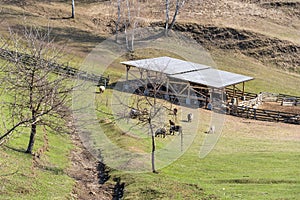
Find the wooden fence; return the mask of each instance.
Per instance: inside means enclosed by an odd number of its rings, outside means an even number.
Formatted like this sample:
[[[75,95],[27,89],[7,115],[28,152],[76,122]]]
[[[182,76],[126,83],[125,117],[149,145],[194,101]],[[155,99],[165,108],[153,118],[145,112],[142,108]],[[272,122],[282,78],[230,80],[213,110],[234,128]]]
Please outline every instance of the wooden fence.
[[[263,101],[266,102],[281,102],[286,98],[290,98],[294,99],[298,102],[300,102],[300,97],[298,96],[296,96],[284,94],[278,93],[280,94],[266,92],[262,92],[263,97]]]
[[[73,78],[78,78],[78,79],[90,81],[95,83],[98,85],[102,85],[106,86],[109,82],[109,78],[102,75],[97,75],[80,70],[77,69],[66,65],[62,65],[57,63],[51,62],[43,59],[39,59],[35,57],[28,54],[12,51],[1,48],[0,49],[0,58],[4,59],[11,62],[17,61],[25,64],[29,66],[35,66],[39,63],[46,63],[48,64],[50,69],[52,69],[54,73],[66,75]]]
[[[300,124],[300,115],[293,113],[282,112],[269,110],[251,108],[247,107],[239,106],[233,106],[228,109],[226,113],[232,115],[244,118],[246,118],[264,121],[279,122],[289,123],[296,124]]]
[[[241,100],[242,96],[244,98],[245,96],[245,100],[253,99],[257,97],[257,94],[256,93],[244,92],[244,93],[240,90],[236,88],[235,93],[235,97],[240,98]],[[230,97],[232,98],[234,95],[233,96],[234,92],[234,90],[233,89],[228,87],[227,89],[226,87],[226,94]]]
[[[277,102],[278,101],[283,101],[285,97],[286,98],[295,98],[293,99],[297,100],[297,102],[300,102],[300,97],[291,95],[282,94],[278,94]]]

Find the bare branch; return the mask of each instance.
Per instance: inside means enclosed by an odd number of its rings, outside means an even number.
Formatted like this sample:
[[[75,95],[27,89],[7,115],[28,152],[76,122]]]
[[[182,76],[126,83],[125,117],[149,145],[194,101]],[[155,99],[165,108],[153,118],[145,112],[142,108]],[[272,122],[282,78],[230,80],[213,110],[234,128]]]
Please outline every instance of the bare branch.
[[[30,140],[26,152],[31,153],[34,144],[34,140],[37,126],[46,125],[54,130],[63,130],[65,127],[65,122],[68,118],[70,113],[68,106],[70,100],[69,96],[73,89],[72,86],[67,86],[67,76],[61,75],[55,75],[53,69],[53,63],[57,63],[57,60],[61,58],[62,54],[62,49],[56,49],[50,36],[49,29],[43,30],[32,25],[24,27],[21,35],[10,29],[10,37],[5,42],[6,50],[1,49],[1,52],[4,52],[9,63],[3,68],[4,75],[0,80],[6,85],[1,93],[9,97],[3,104],[9,112],[10,118],[8,124],[13,127],[9,129],[1,136],[0,140],[8,136],[19,127],[24,125],[31,128]]]

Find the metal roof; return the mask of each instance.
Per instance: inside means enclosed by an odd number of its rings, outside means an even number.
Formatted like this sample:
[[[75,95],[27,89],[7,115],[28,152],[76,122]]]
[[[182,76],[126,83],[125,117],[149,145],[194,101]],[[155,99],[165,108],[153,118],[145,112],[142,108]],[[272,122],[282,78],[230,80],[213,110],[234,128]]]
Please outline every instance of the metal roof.
[[[122,64],[131,66],[147,70],[159,72],[164,73],[169,77],[191,82],[204,85],[211,87],[218,88],[224,88],[224,87],[244,82],[254,79],[251,77],[247,76],[225,71],[214,69],[208,66],[200,64],[190,62],[168,57],[159,57],[157,58],[146,59],[131,61],[121,62]]]
[[[176,74],[188,72],[198,70],[209,68],[209,66],[204,65],[186,61],[169,57],[157,57],[159,58],[155,58],[138,60],[131,61],[121,62],[122,64],[132,66],[143,69],[152,71],[161,72],[167,74],[167,75]]]
[[[254,78],[238,74],[220,70],[215,69],[211,68],[208,68],[208,69],[191,72],[184,73],[175,75],[170,75],[170,78],[171,77],[191,82],[209,86],[210,87],[219,88],[223,88],[232,85],[251,80]]]

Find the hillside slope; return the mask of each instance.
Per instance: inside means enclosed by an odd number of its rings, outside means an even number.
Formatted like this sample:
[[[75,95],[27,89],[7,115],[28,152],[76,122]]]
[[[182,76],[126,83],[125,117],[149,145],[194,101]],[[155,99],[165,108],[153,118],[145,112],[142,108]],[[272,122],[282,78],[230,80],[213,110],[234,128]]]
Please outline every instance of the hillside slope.
[[[253,92],[265,91],[291,94],[300,96],[300,0],[210,0],[206,1],[188,0],[180,12],[174,29],[184,33],[194,39],[209,51],[217,66],[222,69],[251,76],[256,79],[246,84],[246,90]],[[71,65],[77,68],[95,46],[114,34],[117,17],[117,10],[116,1],[98,0],[90,0],[76,1],[76,19],[70,19],[71,11],[71,2],[59,0],[49,1],[42,0],[32,1],[0,0],[0,34],[8,35],[8,27],[19,32],[22,25],[29,25],[34,24],[42,30],[51,29],[51,34],[58,46],[63,46],[71,59]],[[38,190],[38,197],[42,197],[44,191],[48,191],[49,200],[53,192],[51,184],[61,182],[67,176],[68,186],[61,189],[61,196],[56,198],[66,199],[83,197],[87,198],[103,194],[103,198],[111,198],[113,189],[112,183],[106,187],[99,186],[97,176],[92,181],[88,178],[99,175],[95,159],[88,163],[89,157],[77,138],[72,138],[77,148],[70,154],[71,144],[70,137],[63,137],[63,140],[53,134],[50,138],[55,141],[60,140],[56,144],[61,146],[65,142],[69,145],[58,152],[53,147],[49,148],[51,152],[44,156],[45,162],[38,166],[32,164],[32,157],[26,157],[26,162],[22,163],[23,154],[14,150],[20,148],[26,141],[25,136],[16,136],[17,140],[13,140],[4,147],[0,147],[0,155],[11,160],[0,159],[0,169],[6,167],[2,174],[10,176],[0,178],[5,185],[0,187],[0,199],[5,195],[12,198],[25,194],[25,198],[31,199]],[[274,137],[279,144],[274,154],[281,151],[279,147],[281,143],[290,147],[290,143],[286,144],[283,140],[287,135],[292,140],[299,141],[295,126],[289,125],[271,124],[240,119],[236,120],[230,117],[224,129],[225,133],[226,145],[219,147],[221,152],[227,146],[234,146],[239,139],[243,140],[242,129],[246,131],[251,140],[251,145],[256,146],[254,138],[260,139],[262,144],[272,146]],[[165,10],[164,1],[156,0],[146,0],[142,1],[131,1],[131,16],[138,14],[138,27],[164,26]],[[21,167],[27,168],[32,166],[38,168],[37,175],[32,172],[17,171],[16,162]],[[63,157],[59,160],[48,162],[48,159],[55,159],[57,155],[65,155],[72,154],[67,162]],[[33,182],[31,186],[21,187],[29,176]],[[192,192],[195,186],[184,182],[182,191],[186,190],[185,183]],[[41,181],[45,176],[48,180],[44,184],[42,189],[38,189]],[[73,167],[70,173],[65,172],[71,159]],[[208,122],[203,123],[201,129],[203,133],[208,127]],[[149,185],[155,180],[159,182],[158,177],[148,179]],[[256,147],[250,148],[249,154],[256,153]],[[40,148],[43,144],[42,135],[39,139]],[[74,178],[78,183],[75,189],[70,188],[75,184]],[[212,182],[210,193],[215,190]],[[9,192],[5,193],[5,188],[12,188]],[[174,4],[170,6],[173,14]],[[54,173],[56,180],[51,181]],[[12,194],[15,189],[20,193]],[[240,144],[246,146],[248,141]],[[251,163],[251,159],[243,165]],[[280,131],[279,137],[275,131]],[[197,154],[198,149],[192,152]],[[81,174],[76,171],[83,170]],[[260,179],[258,175],[253,178]],[[101,187],[103,191],[97,192]],[[182,166],[179,162],[176,166]],[[207,169],[211,167],[207,163]],[[218,193],[219,197],[223,190]],[[15,183],[17,187],[12,187]]]

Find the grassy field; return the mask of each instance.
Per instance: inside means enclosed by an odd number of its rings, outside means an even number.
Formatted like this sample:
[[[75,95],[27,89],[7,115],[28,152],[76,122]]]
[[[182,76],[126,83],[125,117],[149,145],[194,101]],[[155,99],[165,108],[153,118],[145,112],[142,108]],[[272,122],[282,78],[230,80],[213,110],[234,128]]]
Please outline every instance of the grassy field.
[[[39,159],[34,159],[34,156],[30,155],[24,153],[26,145],[28,144],[29,135],[29,131],[18,134],[14,134],[9,142],[3,146],[1,146],[0,153],[0,172],[1,170],[0,179],[1,183],[0,190],[0,199],[47,199],[69,199],[75,181],[67,175],[66,170],[70,165],[70,161],[68,157],[70,151],[73,147],[68,136],[66,135],[57,135],[54,133],[49,133],[45,137],[43,131],[38,132],[34,152],[37,152],[46,145],[45,138],[46,137],[48,142],[47,151],[42,154]]]
[[[0,146],[0,200],[17,199],[70,199],[75,182],[67,173],[68,168],[71,166],[71,162],[69,158],[70,152],[74,147],[68,135],[59,134],[38,128],[35,143],[34,150],[33,148],[34,155],[30,155],[25,153],[29,141],[30,129],[31,128],[19,127],[17,132],[13,132],[8,141]],[[8,117],[7,110],[1,108],[1,116],[0,135],[2,136],[5,130],[9,129],[9,124],[6,123],[7,129],[2,126],[3,121],[9,122]],[[3,103],[2,100],[7,100],[8,96],[3,93],[1,88],[0,102]],[[0,65],[5,64],[0,58]]]
[[[169,166],[159,170],[159,174],[147,173],[128,173],[117,171],[112,172],[114,176],[120,176],[125,183],[125,199],[297,199],[300,191],[300,171],[299,167],[300,149],[300,139],[297,126],[284,124],[260,122],[250,120],[246,120],[227,116],[223,129],[223,134],[216,146],[210,154],[203,159],[199,159],[199,151],[205,136],[205,132],[208,128],[210,115],[209,111],[199,110],[201,117],[200,127],[194,142],[185,154]],[[119,136],[118,141],[125,140],[126,136]],[[128,141],[128,147],[134,144]],[[158,139],[161,144],[161,139]],[[165,140],[166,144],[168,139]]]
[[[200,159],[199,152],[210,124],[211,115],[209,111],[198,109],[200,119],[196,137],[188,150],[179,158],[168,166],[158,170],[158,175],[150,172],[140,173],[128,173],[112,169],[110,172],[111,178],[108,182],[115,184],[112,178],[119,177],[125,184],[124,199],[229,199],[277,199],[299,199],[300,193],[300,138],[299,126],[286,124],[262,122],[226,116],[222,134],[216,146],[207,157]],[[77,199],[71,194],[76,181],[66,174],[71,165],[70,152],[74,147],[68,135],[58,135],[54,133],[45,134],[42,130],[38,133],[34,153],[47,146],[47,150],[37,160],[32,156],[23,153],[28,142],[29,132],[15,133],[7,144],[0,146],[0,199]],[[76,19],[63,19],[70,16],[71,4],[59,1],[48,2],[40,1],[30,1],[26,4],[22,5],[1,1],[1,7],[0,32],[7,34],[7,27],[20,31],[20,24],[25,24],[29,22],[46,30],[51,26],[51,35],[55,37],[55,43],[59,46],[64,46],[70,66],[77,68],[94,47],[113,33],[116,16],[116,5],[110,1],[87,1],[76,3]],[[282,6],[277,8],[267,7],[260,1],[204,1],[192,0],[184,8],[178,17],[179,22],[194,22],[204,25],[233,28],[238,32],[243,30],[263,34],[267,37],[275,37],[299,45],[299,16],[296,8]],[[253,92],[269,92],[289,94],[300,96],[300,79],[299,74],[290,73],[270,64],[261,62],[254,58],[238,52],[227,49],[218,49],[212,46],[210,53],[218,69],[239,73],[256,78],[246,84],[246,91]],[[132,137],[136,134],[124,134],[117,125],[104,123],[113,121],[113,117],[98,113],[100,124],[109,138],[121,147],[128,150],[148,153],[151,149],[150,140],[140,129],[137,135],[142,137]],[[142,11],[138,22],[146,26],[151,22],[164,21],[164,11],[160,1],[145,1],[141,5]],[[97,94],[95,100],[100,110],[109,113],[111,108],[106,106],[107,101],[109,106],[111,102],[110,96],[113,90],[107,89],[105,93],[101,95]],[[117,81],[124,72],[125,68],[118,63],[122,60],[118,60],[104,73],[110,75],[112,81]],[[167,136],[166,139],[156,138],[158,148],[164,147],[174,136]],[[134,58],[139,58],[157,56],[152,52],[140,53]],[[97,146],[97,135],[93,140]]]
[[[300,144],[299,127],[295,125],[254,121],[227,116],[223,128],[222,135],[212,152],[203,159],[199,159],[199,152],[210,123],[211,113],[199,108],[200,126],[196,138],[188,151],[171,165],[159,170],[159,174],[147,173],[127,173],[120,171],[113,171],[112,176],[120,176],[125,183],[125,199],[297,199],[300,192],[300,166],[299,162],[300,154]],[[267,67],[252,59],[238,55],[230,55],[216,51],[212,53],[218,68],[255,77],[255,80],[246,83],[246,91],[256,92],[265,91],[298,95],[300,91],[297,89],[300,83],[299,75],[281,71],[276,68]],[[107,136],[122,148],[149,152],[151,138],[138,139],[122,133],[117,125],[102,125]],[[99,109],[110,113],[110,108],[106,106],[106,99],[110,99],[112,90],[107,90],[106,94],[97,96]],[[168,143],[173,136],[169,136],[165,139],[158,138],[157,143],[161,147]],[[97,113],[100,119],[107,118],[104,114]],[[109,106],[111,101],[107,101]]]
[[[245,83],[245,90],[247,91],[256,93],[263,92],[279,93],[300,96],[300,90],[297,88],[300,88],[300,75],[295,73],[291,73],[277,68],[274,66],[267,66],[256,60],[233,52],[232,55],[221,51],[213,51],[211,53],[213,58],[217,65],[217,68],[223,70],[246,75],[255,78],[251,81]],[[241,86],[236,86],[239,87],[241,90]]]

